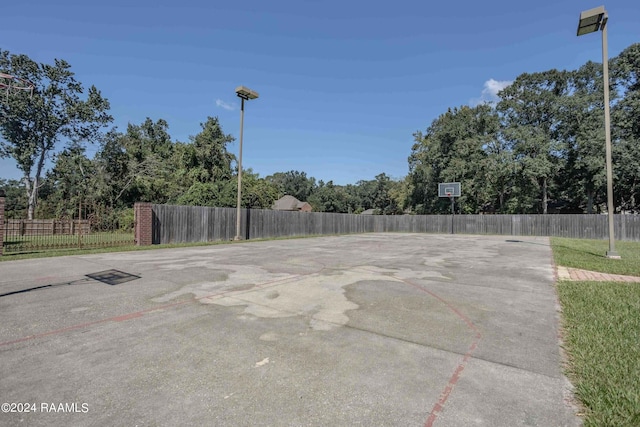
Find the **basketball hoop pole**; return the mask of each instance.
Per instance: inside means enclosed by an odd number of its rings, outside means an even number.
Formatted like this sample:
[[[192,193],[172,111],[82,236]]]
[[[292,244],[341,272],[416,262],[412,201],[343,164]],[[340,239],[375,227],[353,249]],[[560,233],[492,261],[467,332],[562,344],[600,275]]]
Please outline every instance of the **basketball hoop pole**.
[[[443,198],[448,197],[450,201],[451,207],[451,234],[454,234],[455,231],[454,226],[455,204],[455,197],[461,197],[461,187],[460,182],[452,182],[448,183],[438,183],[438,197]]]
[[[452,217],[451,224],[451,234],[454,234],[454,217],[455,213],[454,204],[454,198],[450,193],[448,194],[451,204],[451,213]]]

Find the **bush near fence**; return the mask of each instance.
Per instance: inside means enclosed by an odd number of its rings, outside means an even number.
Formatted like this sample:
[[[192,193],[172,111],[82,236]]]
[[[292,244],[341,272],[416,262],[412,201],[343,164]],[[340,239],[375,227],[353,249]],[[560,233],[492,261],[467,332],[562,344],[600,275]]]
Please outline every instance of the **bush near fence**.
[[[452,229],[452,215],[402,215],[394,216],[262,210],[242,209],[241,213],[242,237],[248,239],[378,232],[450,233]],[[453,232],[459,234],[483,234],[521,236],[552,236],[576,238],[608,239],[607,215],[555,215],[454,215],[453,220]],[[160,205],[152,205],[152,244],[204,242],[234,239],[236,224],[236,209],[227,208]],[[640,215],[615,215],[615,238],[619,240],[640,241]]]
[[[77,235],[79,231],[83,234],[89,234],[91,230],[90,222],[87,220],[68,220],[46,219],[27,220],[21,219],[9,219],[5,221],[5,234],[9,236],[35,236],[58,235]]]

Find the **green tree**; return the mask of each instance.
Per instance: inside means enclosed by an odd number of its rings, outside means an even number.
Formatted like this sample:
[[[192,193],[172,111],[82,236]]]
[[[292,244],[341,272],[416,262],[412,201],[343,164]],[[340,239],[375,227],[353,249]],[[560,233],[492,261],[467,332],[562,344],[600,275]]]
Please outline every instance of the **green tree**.
[[[624,210],[634,212],[640,212],[640,157],[637,150],[640,145],[640,43],[635,43],[624,50],[613,60],[612,72],[616,85],[623,94],[620,100],[612,110],[612,119],[613,123],[612,136],[615,143],[613,148],[614,162],[614,170],[617,178],[614,182],[614,194],[619,206]]]
[[[495,199],[496,190],[492,185],[489,172],[490,163],[487,148],[495,145],[498,122],[495,112],[490,106],[484,104],[472,108],[467,106],[451,109],[432,122],[426,133],[418,132],[414,134],[415,142],[409,160],[408,198],[411,209],[418,213],[446,213],[450,211],[449,200],[438,198],[438,184],[442,182],[461,182],[463,194],[458,201],[464,212],[476,213],[482,210]],[[498,182],[498,178],[493,178],[495,186]]]
[[[177,199],[177,203],[187,205],[221,207],[236,207],[237,203],[237,178],[219,180],[212,182],[196,182],[182,195]],[[242,181],[242,196],[241,205],[244,208],[257,209],[270,209],[277,197],[278,191],[275,185],[260,177],[250,169],[243,170]]]
[[[134,179],[130,191],[130,197],[134,198],[129,203],[140,201],[159,203],[165,203],[170,200],[173,187],[172,174],[173,170],[169,167],[173,152],[174,145],[168,132],[168,124],[163,118],[153,122],[149,117],[140,125],[129,124],[122,142],[129,159],[130,171],[135,171]]]
[[[175,168],[172,164],[174,145],[168,132],[168,123],[161,118],[155,122],[148,118],[140,125],[128,124],[126,133],[122,134],[114,129],[107,133],[102,140],[102,146],[95,159],[96,165],[96,173],[107,186],[101,186],[98,190],[104,200],[111,206],[126,206],[130,207],[137,201],[164,203],[170,200],[173,194],[180,193],[173,178]]]
[[[24,183],[18,180],[8,180],[0,178],[0,190],[3,190],[5,194],[5,218],[24,218],[24,215],[27,209],[27,201]]]
[[[224,133],[217,117],[208,117],[206,122],[200,124],[201,128],[201,132],[194,136],[190,137],[191,142],[184,147],[180,166],[186,173],[193,182],[215,182],[221,180],[229,180],[232,176],[232,162],[235,161],[235,156],[227,151],[227,145],[235,140],[233,136]]]
[[[561,98],[569,92],[569,73],[565,71],[550,70],[538,73],[523,73],[509,86],[499,93],[501,100],[496,106],[503,119],[502,138],[509,143],[518,166],[519,184],[519,209],[525,212],[540,212],[544,214],[548,212],[549,197],[552,190],[553,179],[562,167],[562,145],[557,131],[560,123],[560,114],[558,110]]]
[[[346,190],[354,201],[353,211],[358,213],[367,210],[375,208],[376,194],[376,182],[373,180],[361,180],[357,182],[355,186],[347,186]]]
[[[499,213],[512,213],[517,212],[515,205],[516,199],[515,194],[517,193],[515,163],[513,158],[513,154],[508,145],[498,134],[485,144],[484,149],[486,156],[481,167],[484,173],[484,179],[487,191],[482,194],[487,198],[479,203],[483,211]]]
[[[278,172],[267,177],[266,180],[274,184],[277,188],[279,193],[279,197],[286,195],[290,195],[301,201],[307,201],[314,191],[316,187],[316,182],[314,177],[307,177],[307,173],[294,170],[286,172]]]
[[[85,156],[85,148],[79,145],[73,145],[65,149],[55,157],[55,163],[52,169],[46,174],[41,193],[41,202],[38,208],[39,214],[52,215],[59,217],[73,217],[76,213],[80,204],[89,204],[95,202],[94,195],[96,194],[95,187],[96,183],[95,164]]]
[[[314,192],[309,198],[308,201],[312,206],[314,211],[321,212],[348,213],[349,207],[349,196],[343,187],[334,185],[332,180],[325,184],[321,179],[318,186]]]
[[[380,214],[387,215],[395,215],[403,213],[401,207],[393,196],[393,190],[396,183],[384,173],[381,173],[376,176],[373,182],[373,187],[374,191],[373,196],[373,203],[372,208],[376,209]]]
[[[174,160],[175,170],[172,175],[174,182],[178,188],[184,189],[178,196],[177,202],[184,204],[210,206],[235,206],[235,200],[232,196],[236,194],[237,180],[233,175],[232,164],[236,157],[227,150],[227,145],[235,140],[232,136],[224,133],[217,117],[208,117],[206,122],[200,124],[202,132],[190,137],[190,143],[176,143],[174,149]],[[251,180],[243,176],[243,187]]]
[[[565,160],[565,166],[560,172],[562,185],[558,188],[571,210],[584,210],[588,213],[592,213],[594,206],[598,206],[605,201],[606,190],[604,116],[602,65],[592,62],[588,62],[577,70],[570,73],[569,82],[571,91],[558,101],[561,122],[558,127],[558,131],[563,141],[563,156]]]
[[[269,181],[260,177],[250,169],[246,170],[243,170],[242,179],[242,206],[246,208],[259,209],[271,209],[272,205],[278,198],[279,193],[276,185]],[[233,179],[233,188],[237,190],[237,181]]]
[[[177,199],[177,203],[183,205],[222,207],[232,207],[236,206],[237,185],[235,181],[227,180],[227,181],[205,182],[196,182],[182,195]]]
[[[410,190],[410,182],[408,176],[396,181],[392,181],[392,186],[390,192],[391,197],[394,202],[398,207],[400,211],[399,213],[410,212],[410,202],[409,198]]]
[[[129,200],[127,192],[134,181],[136,176],[139,171],[137,167],[137,162],[130,160],[123,143],[123,135],[113,128],[103,136],[101,143],[101,147],[93,160],[97,181],[99,184],[96,190],[96,198],[112,208],[129,204],[135,200]]]
[[[101,128],[109,123],[112,119],[108,113],[109,103],[94,86],[90,87],[85,100],[80,97],[84,92],[82,85],[76,80],[70,66],[66,61],[56,59],[53,64],[38,64],[25,55],[14,55],[5,50],[0,50],[0,72],[7,73],[32,82],[36,86],[33,95],[23,92],[0,97],[0,155],[13,158],[24,175],[23,180],[28,201],[27,216],[32,219],[38,200],[38,194],[41,178],[44,172],[46,159],[54,152],[60,142],[69,142],[77,144],[94,141],[99,137]]]

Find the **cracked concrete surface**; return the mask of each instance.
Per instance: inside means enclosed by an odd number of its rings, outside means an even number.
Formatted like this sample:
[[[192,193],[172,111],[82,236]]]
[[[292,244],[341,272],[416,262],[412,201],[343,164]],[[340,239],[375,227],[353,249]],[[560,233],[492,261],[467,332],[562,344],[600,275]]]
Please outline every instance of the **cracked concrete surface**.
[[[571,388],[562,373],[558,339],[558,319],[551,252],[546,238],[435,235],[390,233],[242,243],[201,247],[76,256],[0,263],[0,317],[0,387],[4,401],[88,403],[87,413],[0,413],[1,425],[57,426],[70,425],[390,425],[578,426],[581,422],[565,399]],[[113,268],[141,278],[114,286],[87,279],[86,275]]]

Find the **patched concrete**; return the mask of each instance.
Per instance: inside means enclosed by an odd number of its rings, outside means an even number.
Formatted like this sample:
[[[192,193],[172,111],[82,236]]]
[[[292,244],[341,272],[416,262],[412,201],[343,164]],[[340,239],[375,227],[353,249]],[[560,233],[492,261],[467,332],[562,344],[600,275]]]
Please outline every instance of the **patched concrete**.
[[[410,425],[573,426],[581,423],[565,400],[569,383],[562,374],[558,338],[558,316],[550,248],[546,238],[405,234],[398,233],[324,237],[67,257],[0,263],[0,388],[4,402],[77,403],[78,412],[0,413],[0,424],[44,426],[89,425]],[[113,269],[139,277],[128,282],[111,285],[89,278],[93,274]]]

